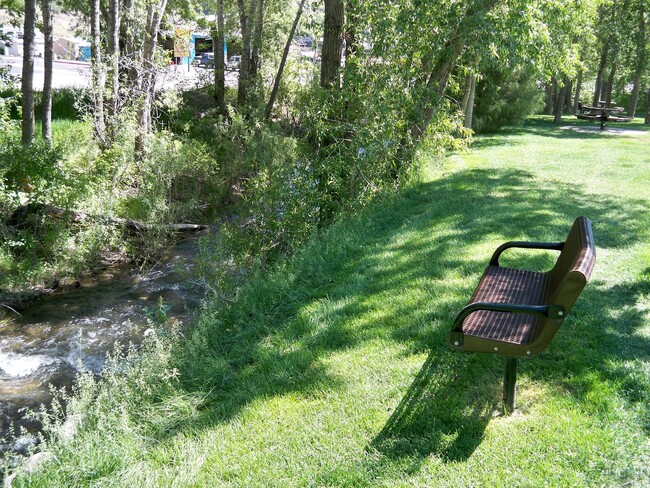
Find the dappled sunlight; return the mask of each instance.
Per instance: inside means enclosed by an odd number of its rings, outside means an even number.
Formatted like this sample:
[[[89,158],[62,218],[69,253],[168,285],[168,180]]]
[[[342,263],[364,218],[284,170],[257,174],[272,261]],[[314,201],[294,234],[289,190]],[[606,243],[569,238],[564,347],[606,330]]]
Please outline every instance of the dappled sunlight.
[[[500,414],[502,359],[449,353],[443,345],[444,337],[457,311],[463,306],[495,247],[504,241],[514,239],[555,241],[563,238],[575,216],[585,214],[593,221],[597,247],[621,252],[635,244],[646,229],[642,223],[648,206],[645,200],[623,202],[607,197],[597,199],[573,183],[536,181],[529,171],[514,169],[473,169],[452,173],[445,178],[412,186],[405,193],[371,209],[363,219],[353,223],[333,240],[326,235],[316,269],[308,257],[291,272],[291,283],[281,283],[281,275],[273,279],[253,311],[235,310],[226,320],[231,326],[213,329],[211,342],[229,367],[224,372],[214,371],[214,386],[202,418],[190,421],[196,426],[227,422],[259,400],[293,393],[306,398],[329,391],[336,395],[351,386],[340,372],[332,370],[333,361],[356,354],[369,355],[378,348],[399,347],[401,357],[424,353],[429,357],[368,448],[389,459],[406,458],[412,469],[432,455],[446,462],[466,461],[481,444],[487,425]],[[621,299],[636,301],[635,296],[595,283],[587,289],[548,352],[549,359],[526,362],[521,366],[522,385],[549,384],[572,385],[568,394],[588,402],[595,383],[580,380],[596,374],[597,384],[614,381],[615,373],[607,369],[608,358],[620,358],[632,348],[646,359],[650,345],[629,334],[642,326],[642,317],[633,306],[617,318],[614,311],[624,309]],[[510,265],[546,269],[554,262],[554,254],[517,251],[503,257]],[[594,324],[615,321],[616,337]],[[575,355],[592,354],[595,361],[586,363]],[[535,399],[523,394],[522,408]],[[365,385],[363,395],[372,392],[372,386]],[[604,335],[609,347],[599,343]],[[633,392],[644,386],[631,384]],[[566,371],[571,371],[570,379],[563,379]],[[350,241],[344,233],[355,235]],[[563,395],[556,388],[553,395]]]

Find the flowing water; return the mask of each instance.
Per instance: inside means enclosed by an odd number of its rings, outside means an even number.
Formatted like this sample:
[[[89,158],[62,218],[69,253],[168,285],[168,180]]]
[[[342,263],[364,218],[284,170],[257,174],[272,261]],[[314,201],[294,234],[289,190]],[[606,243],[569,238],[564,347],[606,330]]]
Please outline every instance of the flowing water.
[[[188,270],[197,251],[198,236],[193,236],[182,241],[168,251],[161,261],[147,271],[139,272],[126,265],[110,269],[98,276],[81,282],[81,286],[71,290],[56,292],[39,300],[20,312],[0,320],[0,451],[20,451],[33,441],[32,437],[21,434],[20,429],[32,433],[38,430],[38,424],[26,417],[26,408],[35,409],[51,400],[50,385],[57,387],[70,387],[79,371],[85,370],[99,373],[104,365],[106,354],[118,344],[138,343],[148,325],[147,319],[153,309],[158,311],[161,297],[168,317],[174,320],[186,321],[204,294],[183,277],[182,270]]]

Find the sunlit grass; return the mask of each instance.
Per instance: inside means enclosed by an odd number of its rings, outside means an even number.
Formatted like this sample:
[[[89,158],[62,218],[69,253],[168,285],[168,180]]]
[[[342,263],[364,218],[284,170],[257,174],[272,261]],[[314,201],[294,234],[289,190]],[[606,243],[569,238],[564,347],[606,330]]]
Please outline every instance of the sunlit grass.
[[[72,441],[53,447],[57,460],[29,479],[30,485],[233,486],[644,486],[650,483],[650,254],[647,243],[650,237],[650,133],[640,123],[633,127],[646,135],[582,134],[553,126],[546,118],[478,139],[474,150],[450,156],[442,167],[433,160],[422,179],[354,219],[340,223],[270,275],[256,277],[226,310],[207,310],[172,366],[179,368],[181,383],[141,404],[137,386],[124,396],[122,414],[105,410]],[[453,353],[444,348],[444,338],[457,311],[463,306],[495,247],[507,239],[560,240],[578,214],[592,219],[597,248],[597,262],[592,280],[546,353],[520,365],[517,411],[505,417],[500,401],[503,363],[499,357]],[[553,254],[527,251],[507,255],[508,263],[542,270],[553,263]],[[128,418],[129,428],[115,428]]]

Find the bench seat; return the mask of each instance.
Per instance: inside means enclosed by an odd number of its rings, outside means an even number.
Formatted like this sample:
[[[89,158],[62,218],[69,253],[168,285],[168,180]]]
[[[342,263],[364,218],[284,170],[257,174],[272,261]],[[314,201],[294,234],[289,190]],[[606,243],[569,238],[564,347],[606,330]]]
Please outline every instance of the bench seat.
[[[544,273],[522,270],[490,265],[486,269],[469,303],[483,302],[502,303],[514,303],[524,305],[542,305],[546,302],[548,291],[548,276]],[[525,314],[515,314],[507,312],[480,310],[469,315],[463,324],[463,334],[475,337],[523,345],[532,343],[538,335],[542,322],[542,318],[538,316]]]
[[[607,117],[608,122],[609,121],[618,122],[629,122],[633,120],[633,117],[627,116],[613,116],[611,115]]]

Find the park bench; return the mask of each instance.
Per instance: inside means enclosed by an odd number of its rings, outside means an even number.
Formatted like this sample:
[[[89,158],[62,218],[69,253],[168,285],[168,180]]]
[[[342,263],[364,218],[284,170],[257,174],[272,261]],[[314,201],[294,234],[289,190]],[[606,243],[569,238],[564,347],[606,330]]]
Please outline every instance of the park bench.
[[[555,243],[514,241],[503,244],[496,249],[468,304],[459,312],[447,337],[447,344],[452,350],[506,355],[503,398],[506,409],[509,413],[514,411],[517,357],[532,357],[545,350],[558,330],[589,279],[595,262],[595,248],[590,220],[585,217],[577,217],[565,241]],[[537,272],[499,266],[499,257],[508,248],[544,249],[561,251],[553,267],[548,272]]]

